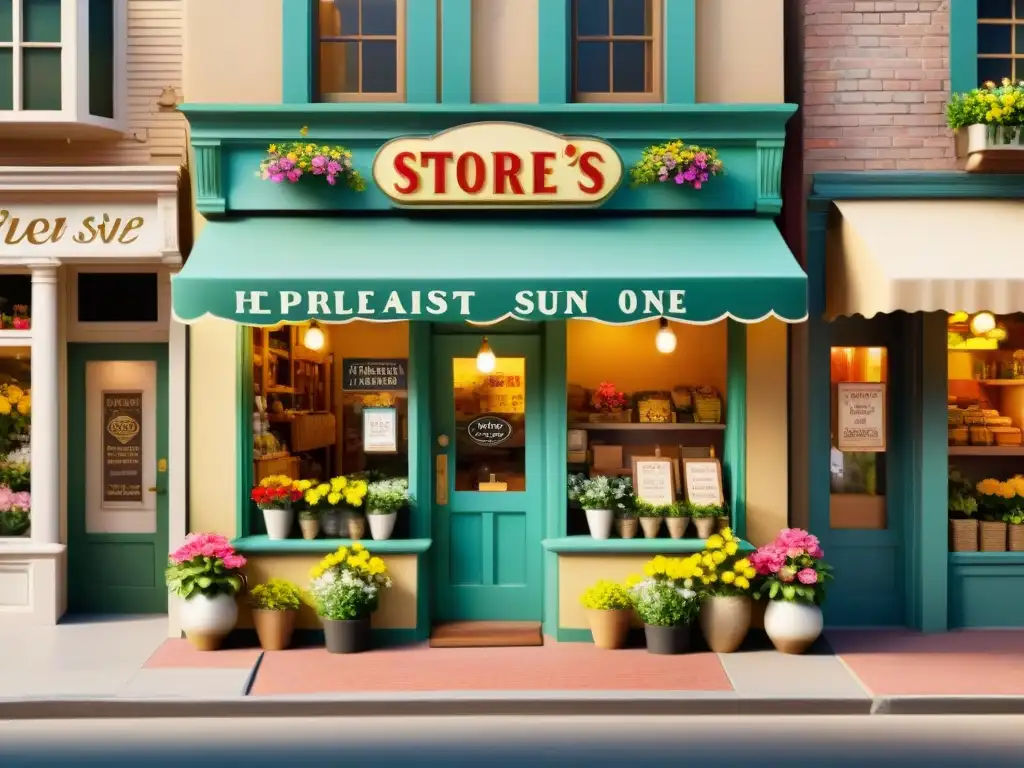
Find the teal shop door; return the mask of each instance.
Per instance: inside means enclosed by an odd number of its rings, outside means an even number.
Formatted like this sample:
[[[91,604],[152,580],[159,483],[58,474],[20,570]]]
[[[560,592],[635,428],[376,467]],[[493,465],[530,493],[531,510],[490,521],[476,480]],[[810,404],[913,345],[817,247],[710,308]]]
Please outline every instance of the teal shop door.
[[[68,609],[76,613],[111,614],[165,613],[168,605],[163,575],[168,550],[167,443],[168,354],[166,344],[68,344],[67,506],[68,510]]]
[[[476,356],[482,340],[478,334],[434,337],[434,404],[435,486],[434,491],[435,621],[477,620],[538,621],[542,618],[542,563],[541,544],[544,508],[542,380],[539,337],[493,336],[493,351],[497,357],[495,370],[487,375],[477,370]]]

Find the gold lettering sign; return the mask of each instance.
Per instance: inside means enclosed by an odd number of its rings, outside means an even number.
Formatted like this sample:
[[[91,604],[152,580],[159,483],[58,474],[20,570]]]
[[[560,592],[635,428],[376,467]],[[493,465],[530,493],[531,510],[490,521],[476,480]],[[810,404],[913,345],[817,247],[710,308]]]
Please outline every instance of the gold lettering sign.
[[[34,245],[55,244],[63,241],[68,231],[67,217],[42,217],[24,218],[8,209],[0,209],[0,236],[6,246],[26,244]],[[146,220],[141,216],[122,217],[104,213],[83,217],[78,223],[72,225],[71,241],[80,245],[99,243],[111,245],[129,245],[136,241]]]
[[[143,392],[131,392],[104,392],[103,397],[103,421],[104,425],[102,470],[103,500],[107,502],[143,502],[142,441],[142,404]]]

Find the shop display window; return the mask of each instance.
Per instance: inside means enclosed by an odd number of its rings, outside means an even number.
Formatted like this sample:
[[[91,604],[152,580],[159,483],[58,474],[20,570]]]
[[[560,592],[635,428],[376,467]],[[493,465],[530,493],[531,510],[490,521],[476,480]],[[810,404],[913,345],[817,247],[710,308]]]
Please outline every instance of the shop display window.
[[[883,347],[832,347],[831,352],[831,372],[830,513],[830,524],[833,529],[885,529],[887,525],[886,500],[886,452],[888,428],[887,349]]]
[[[0,537],[28,536],[29,532],[31,508],[30,479],[31,461],[31,349],[26,346],[4,346],[0,337]]]
[[[158,277],[156,272],[111,273],[107,272],[79,272],[77,276],[77,320],[83,323],[154,323],[158,321],[159,304],[158,295]]]
[[[26,274],[13,275],[4,273],[0,278],[0,331],[9,330],[29,330],[31,326],[31,277]]]

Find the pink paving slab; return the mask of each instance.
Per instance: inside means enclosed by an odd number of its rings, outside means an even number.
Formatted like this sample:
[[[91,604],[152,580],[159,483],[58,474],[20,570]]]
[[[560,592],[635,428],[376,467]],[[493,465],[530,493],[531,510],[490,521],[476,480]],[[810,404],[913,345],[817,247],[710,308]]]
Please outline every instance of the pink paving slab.
[[[873,695],[880,696],[977,695],[1024,695],[1024,631],[978,631],[974,630],[925,635],[908,631],[831,631],[826,634],[830,646]]]
[[[186,639],[168,639],[158,647],[144,665],[145,668],[171,668],[194,669],[198,668],[231,669],[252,668],[260,657],[260,649],[230,649],[206,652],[197,651]]]
[[[563,643],[537,647],[432,649],[424,646],[396,649],[381,649],[354,655],[331,655],[321,648],[265,653],[250,695],[315,694],[402,691],[438,691],[447,690],[478,691],[652,690],[733,691],[732,686],[716,654],[708,653],[683,654],[675,656],[656,656],[641,650],[602,651],[589,644]]]

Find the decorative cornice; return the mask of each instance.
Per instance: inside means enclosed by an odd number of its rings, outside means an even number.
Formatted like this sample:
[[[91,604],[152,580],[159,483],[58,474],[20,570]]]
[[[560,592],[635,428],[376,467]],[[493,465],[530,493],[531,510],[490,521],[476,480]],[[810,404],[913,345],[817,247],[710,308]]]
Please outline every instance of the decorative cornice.
[[[986,174],[955,172],[917,172],[891,171],[887,172],[841,172],[816,174],[813,178],[811,197],[824,200],[891,199],[957,199],[986,198],[1003,199],[1024,197],[1024,174]]]
[[[177,194],[181,168],[177,166],[153,166],[0,166],[0,192],[33,191],[48,191],[72,193],[105,192],[140,192]]]

